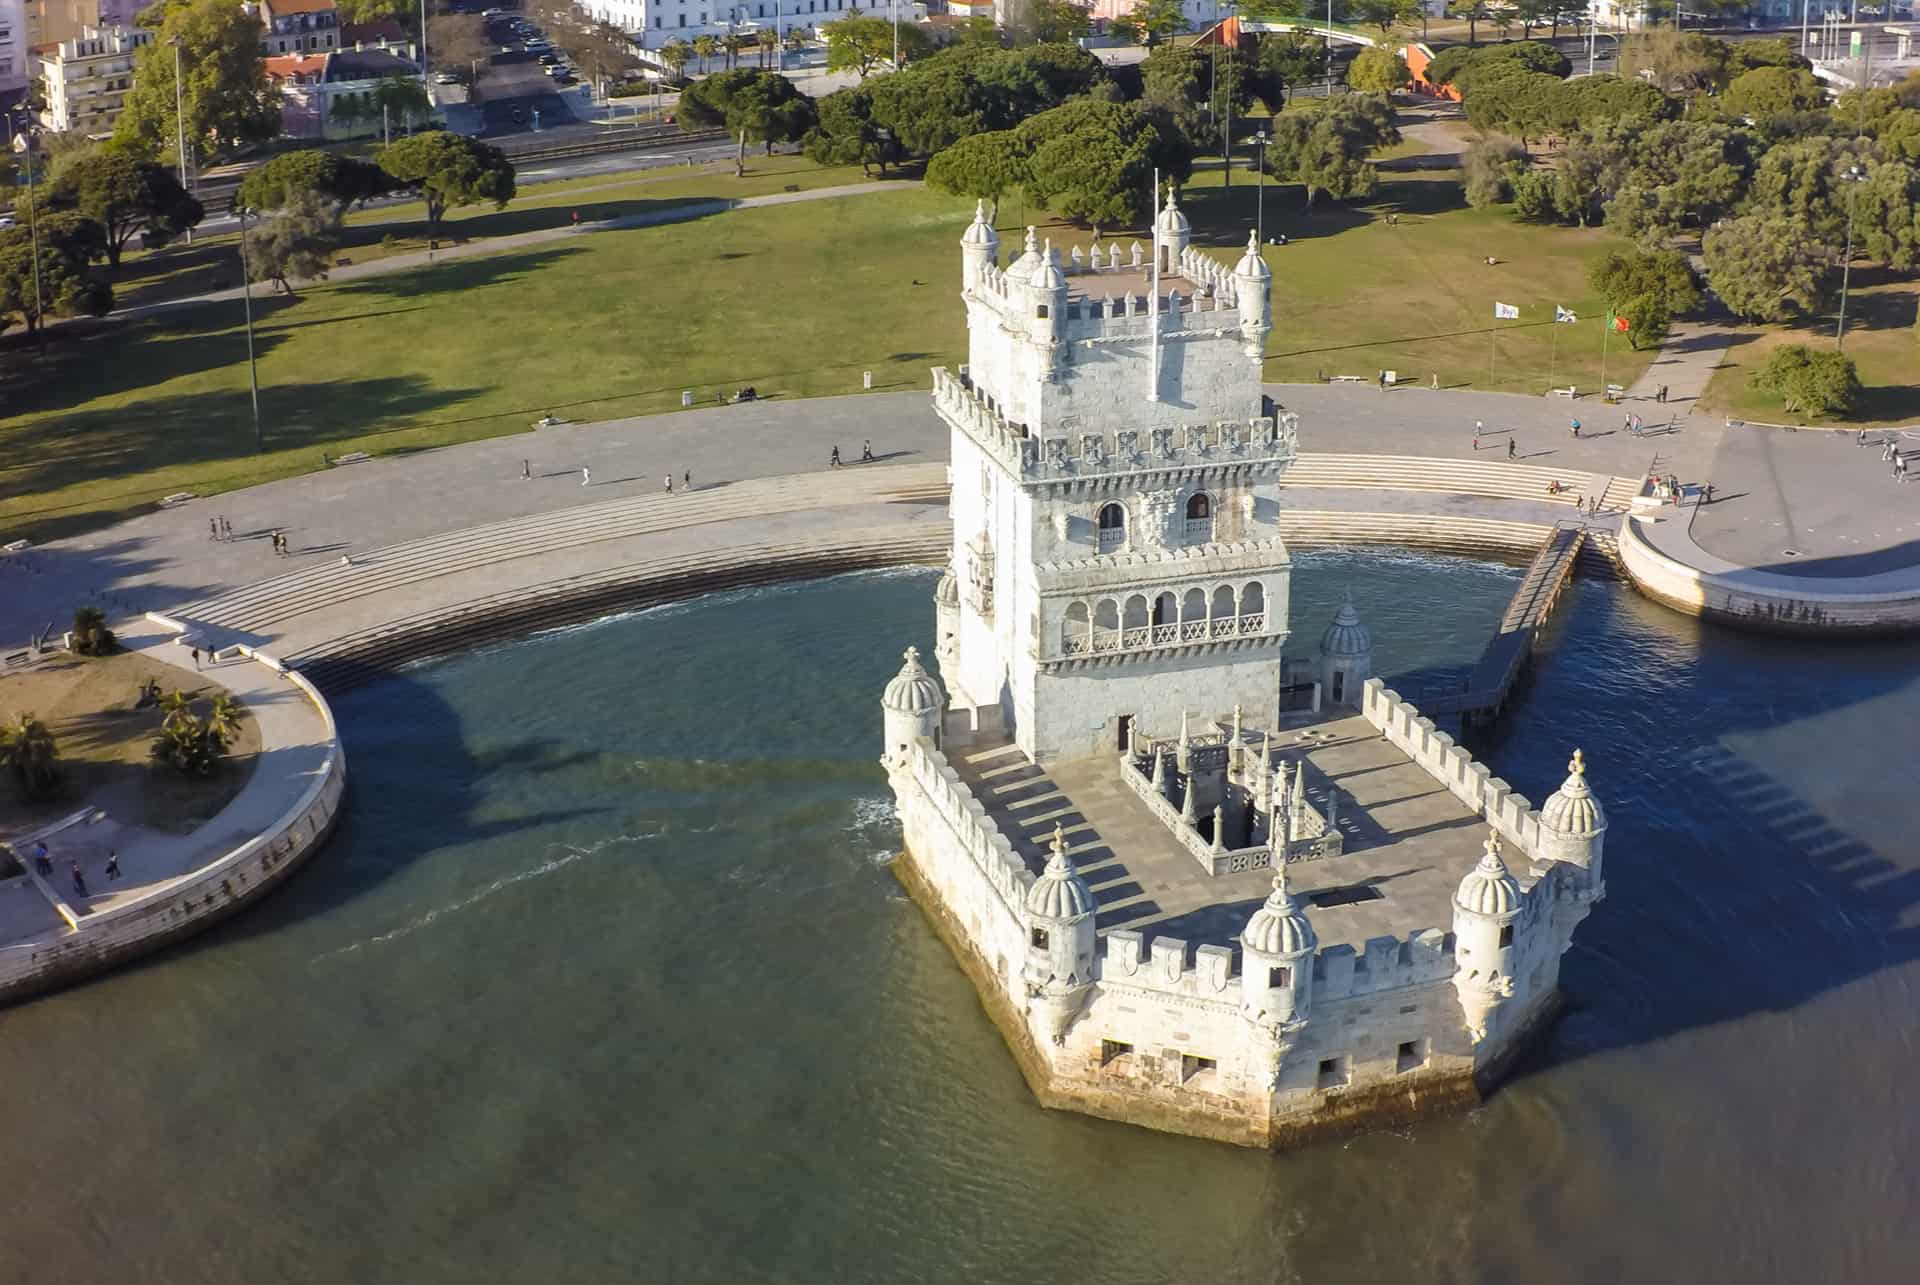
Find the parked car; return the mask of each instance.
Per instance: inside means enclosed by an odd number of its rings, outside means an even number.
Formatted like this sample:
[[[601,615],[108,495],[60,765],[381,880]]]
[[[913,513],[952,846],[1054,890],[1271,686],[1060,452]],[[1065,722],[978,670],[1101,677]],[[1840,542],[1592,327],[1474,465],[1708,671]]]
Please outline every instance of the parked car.
[[[453,85],[459,83],[459,78],[450,72],[441,71],[433,76],[434,83],[442,85]]]

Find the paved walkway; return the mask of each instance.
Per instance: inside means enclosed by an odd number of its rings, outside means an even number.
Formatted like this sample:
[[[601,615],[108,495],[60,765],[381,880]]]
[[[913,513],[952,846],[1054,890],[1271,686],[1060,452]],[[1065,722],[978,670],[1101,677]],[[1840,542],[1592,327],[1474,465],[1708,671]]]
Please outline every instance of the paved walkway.
[[[778,193],[752,197],[697,200],[604,220],[460,242],[450,241],[436,250],[409,252],[332,269],[328,274],[329,283],[345,282],[428,266],[439,262],[515,250],[571,237],[686,221],[730,211],[896,191],[916,190],[923,185],[917,179],[840,185],[792,193]],[[240,300],[245,287],[234,287],[131,307],[111,314],[113,318],[131,320],[197,304]],[[265,287],[255,285],[256,296],[264,297]]]

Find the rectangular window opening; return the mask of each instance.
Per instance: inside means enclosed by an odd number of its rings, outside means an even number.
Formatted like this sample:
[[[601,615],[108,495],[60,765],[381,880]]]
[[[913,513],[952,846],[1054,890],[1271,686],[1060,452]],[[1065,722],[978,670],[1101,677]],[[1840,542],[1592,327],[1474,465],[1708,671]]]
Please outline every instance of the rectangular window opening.
[[[1183,1083],[1192,1082],[1196,1076],[1217,1071],[1217,1059],[1183,1054],[1181,1076]]]
[[[1514,938],[1514,932],[1512,924],[1501,927],[1499,939],[1499,945],[1502,947],[1509,947],[1513,944]]]
[[[1427,1063],[1427,1042],[1423,1038],[1398,1043],[1396,1055],[1396,1072],[1405,1073],[1422,1068]]]
[[[1127,1057],[1133,1053],[1133,1044],[1126,1042],[1108,1039],[1103,1039],[1101,1045],[1101,1063],[1102,1067],[1111,1065],[1119,1059]]]
[[[1031,945],[1038,949],[1047,949],[1049,945],[1049,935],[1046,929],[1037,927],[1031,930]]]
[[[1350,1082],[1350,1058],[1343,1056],[1321,1059],[1318,1065],[1316,1081],[1316,1087],[1321,1090],[1343,1087]]]
[[[1268,974],[1268,989],[1284,988],[1290,986],[1291,974],[1290,968],[1285,966],[1269,967]]]

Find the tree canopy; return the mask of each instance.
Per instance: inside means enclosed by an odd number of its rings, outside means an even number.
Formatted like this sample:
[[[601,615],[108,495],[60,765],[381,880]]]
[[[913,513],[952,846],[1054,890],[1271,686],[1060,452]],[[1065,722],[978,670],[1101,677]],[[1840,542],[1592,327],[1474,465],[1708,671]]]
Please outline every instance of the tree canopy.
[[[797,90],[789,79],[775,72],[743,68],[708,76],[682,91],[677,117],[683,131],[722,126],[737,139],[736,175],[743,175],[745,150],[749,141],[763,142],[770,150],[775,142],[798,142],[814,129],[818,119],[812,100]]]
[[[1804,345],[1791,345],[1775,351],[1754,375],[1751,382],[1756,389],[1779,396],[1786,411],[1803,413],[1811,418],[1844,413],[1852,409],[1860,395],[1861,387],[1854,361],[1839,352],[1811,349]]]
[[[1373,94],[1390,94],[1406,87],[1411,81],[1411,74],[1405,59],[1391,50],[1381,47],[1370,47],[1361,51],[1348,66],[1347,83],[1357,92]]]
[[[1277,177],[1302,183],[1309,210],[1320,193],[1344,200],[1371,195],[1378,180],[1374,166],[1365,159],[1374,147],[1397,141],[1390,104],[1377,96],[1351,94],[1296,105],[1271,120],[1272,142],[1267,151],[1267,169]]]
[[[435,130],[399,140],[379,152],[378,163],[386,173],[419,193],[426,206],[430,237],[438,235],[445,210],[463,205],[488,202],[502,208],[515,194],[515,171],[510,161],[497,147],[442,130]]]
[[[239,188],[238,203],[252,210],[276,210],[301,193],[313,193],[334,203],[341,209],[383,194],[393,187],[393,179],[377,164],[318,149],[282,153],[249,172]]]
[[[1828,253],[1824,247],[1808,241],[1802,229],[1785,218],[1751,215],[1722,222],[1706,231],[1702,241],[1708,279],[1716,295],[1737,315],[1754,321],[1782,321],[1798,313],[1816,312],[1825,306]]]
[[[141,158],[176,159],[175,51],[168,42],[180,38],[179,63],[183,74],[181,102],[188,147],[196,156],[269,140],[281,131],[278,93],[268,83],[260,54],[261,29],[259,20],[228,0],[163,0],[140,13],[141,24],[158,28],[155,40],[135,53],[133,84],[115,128],[115,139]]]
[[[275,214],[246,230],[242,248],[249,273],[256,279],[273,281],[286,295],[294,295],[293,280],[326,279],[333,249],[338,245],[341,227],[339,207],[312,189],[293,192]]]
[[[17,321],[31,333],[38,330],[46,317],[104,316],[112,306],[112,289],[90,273],[85,246],[100,234],[96,224],[91,236],[76,227],[67,235],[48,235],[45,227],[39,228],[38,281],[35,277],[36,258],[29,229],[22,227],[0,230],[0,330]],[[68,214],[75,224],[86,222]]]
[[[875,68],[892,60],[895,48],[896,26],[884,18],[859,16],[856,14],[824,25],[820,29],[828,44],[828,71],[853,70],[864,80]],[[904,65],[929,54],[933,48],[929,37],[914,24],[902,24],[897,28],[900,63]]]
[[[1059,215],[1094,228],[1146,220],[1152,213],[1154,169],[1173,182],[1183,182],[1190,173],[1192,154],[1186,140],[1160,115],[1133,104],[1079,98],[1023,121],[1014,131],[1013,145],[1022,159],[1027,194]]]
[[[114,147],[103,147],[72,160],[48,186],[42,203],[47,210],[72,210],[100,226],[105,232],[104,250],[111,266],[118,267],[125,247],[135,234],[144,232],[150,244],[162,245],[200,222],[203,215],[202,205],[184,190],[171,169]]]

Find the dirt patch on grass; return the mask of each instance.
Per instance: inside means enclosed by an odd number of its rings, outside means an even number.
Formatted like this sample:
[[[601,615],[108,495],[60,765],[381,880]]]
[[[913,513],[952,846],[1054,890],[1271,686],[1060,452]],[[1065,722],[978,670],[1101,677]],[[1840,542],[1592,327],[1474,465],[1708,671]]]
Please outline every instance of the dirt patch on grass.
[[[256,720],[243,707],[229,757],[209,778],[190,778],[152,761],[150,751],[163,717],[157,708],[134,709],[141,686],[151,678],[166,692],[184,690],[193,700],[195,714],[204,715],[220,687],[139,654],[125,653],[105,658],[61,658],[0,679],[0,718],[10,723],[21,714],[32,714],[46,724],[55,738],[64,786],[55,799],[29,804],[22,800],[10,780],[0,781],[0,832],[18,832],[87,806],[102,807],[118,820],[172,833],[188,833],[212,818],[238,793],[252,773],[260,744]]]

